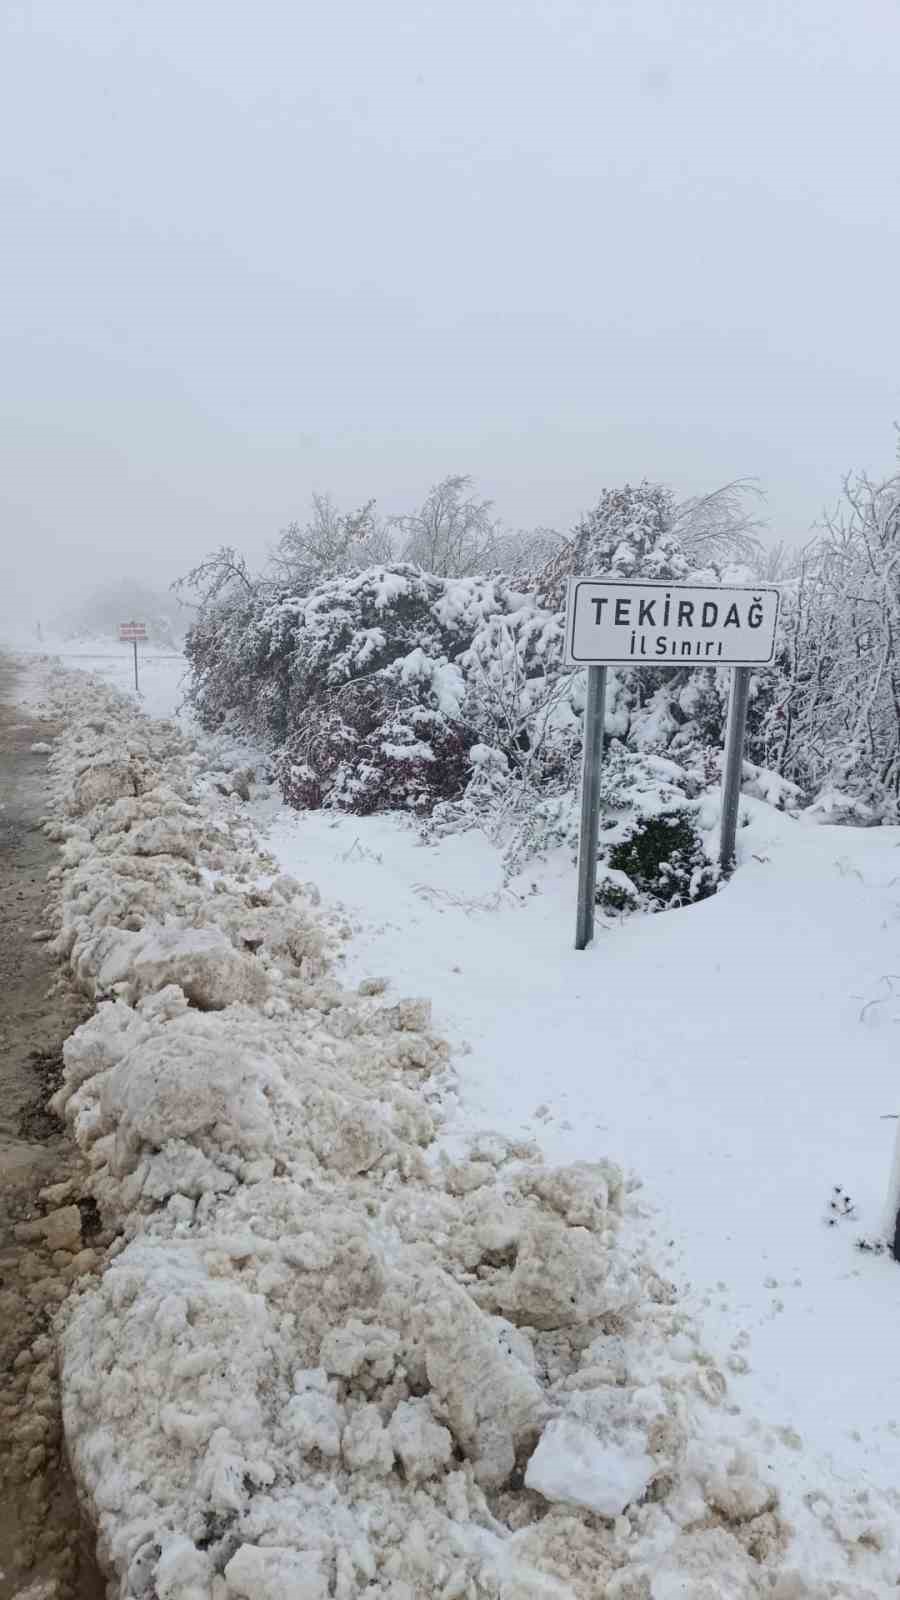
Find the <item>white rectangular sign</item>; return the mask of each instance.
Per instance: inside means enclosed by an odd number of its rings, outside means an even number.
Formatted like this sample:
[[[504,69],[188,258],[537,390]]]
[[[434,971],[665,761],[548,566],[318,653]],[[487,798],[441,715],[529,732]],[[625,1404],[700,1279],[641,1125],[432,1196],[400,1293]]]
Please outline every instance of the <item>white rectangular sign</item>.
[[[722,666],[748,666],[769,663],[773,658],[780,591],[770,586],[741,587],[598,578],[570,578],[566,622],[566,661],[573,665],[641,665],[682,664]]]
[[[119,636],[121,642],[136,641],[145,641],[147,636],[146,631],[146,625],[142,623],[130,622],[130,623],[120,623]]]

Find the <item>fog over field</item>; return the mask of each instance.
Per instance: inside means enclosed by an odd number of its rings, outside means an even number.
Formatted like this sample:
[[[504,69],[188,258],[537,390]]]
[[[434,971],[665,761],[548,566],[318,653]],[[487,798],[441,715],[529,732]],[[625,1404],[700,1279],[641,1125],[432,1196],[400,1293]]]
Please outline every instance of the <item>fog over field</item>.
[[[797,542],[851,468],[890,471],[900,396],[896,307],[900,16],[890,0],[799,0],[792,6],[570,0],[373,6],[355,0],[314,8],[267,0],[261,6],[50,0],[7,0],[0,25],[0,180],[3,196],[0,614],[47,616],[99,582],[130,575],[163,586],[207,549],[226,541],[259,555],[318,489],[348,508],[374,496],[385,514],[407,510],[446,473],[470,473],[510,527],[569,527],[604,485],[650,477],[687,496],[744,474],[760,478],[774,536]]]

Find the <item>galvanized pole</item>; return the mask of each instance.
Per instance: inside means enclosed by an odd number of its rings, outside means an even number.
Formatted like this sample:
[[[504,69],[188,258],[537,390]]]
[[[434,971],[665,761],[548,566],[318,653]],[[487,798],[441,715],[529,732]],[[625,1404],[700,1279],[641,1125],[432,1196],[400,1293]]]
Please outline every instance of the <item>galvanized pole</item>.
[[[134,671],[135,691],[139,693],[138,672],[138,645],[136,637],[133,642],[134,656]]]
[[[738,819],[751,668],[738,666],[733,669],[727,726],[720,845],[720,864],[723,872],[730,873],[735,865],[737,823]]]
[[[587,695],[583,725],[583,761],[581,807],[581,824],[578,869],[578,897],[575,948],[582,951],[590,944],[594,933],[597,849],[599,821],[599,782],[603,756],[604,720],[607,674],[606,666],[589,666],[587,681]]]

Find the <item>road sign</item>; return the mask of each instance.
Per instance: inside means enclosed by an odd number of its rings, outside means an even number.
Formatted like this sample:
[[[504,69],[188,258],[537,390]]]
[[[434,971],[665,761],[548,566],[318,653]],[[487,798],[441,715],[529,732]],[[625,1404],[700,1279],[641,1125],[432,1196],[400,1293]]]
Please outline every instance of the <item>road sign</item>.
[[[744,587],[682,584],[598,578],[570,578],[566,628],[566,660],[573,665],[674,665],[747,666],[766,664],[773,659],[780,592],[771,586]]]
[[[730,667],[734,669],[729,703],[719,861],[726,874],[734,865],[747,711],[752,667],[768,664],[774,655],[780,592],[772,586],[696,585],[604,578],[569,579],[565,642],[566,662],[589,667],[584,721],[581,824],[575,949],[587,948],[594,933],[600,776],[602,767],[607,667],[612,666],[646,667],[653,666]]]
[[[138,660],[138,642],[146,642],[147,634],[146,625],[142,622],[131,621],[120,623],[119,631],[120,642],[132,642],[134,654],[134,677],[135,691],[139,693]]]

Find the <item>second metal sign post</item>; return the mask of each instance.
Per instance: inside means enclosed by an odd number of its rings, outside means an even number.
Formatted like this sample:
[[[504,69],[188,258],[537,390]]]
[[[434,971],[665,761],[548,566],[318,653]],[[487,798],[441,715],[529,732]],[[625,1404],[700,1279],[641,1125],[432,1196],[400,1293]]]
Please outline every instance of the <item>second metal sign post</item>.
[[[135,691],[139,693],[138,664],[138,642],[145,642],[147,637],[146,626],[143,622],[132,621],[120,623],[119,630],[119,637],[121,642],[129,642],[133,643],[134,659],[134,679]]]
[[[599,787],[603,750],[607,666],[698,665],[734,668],[729,707],[720,848],[723,871],[733,867],[751,668],[773,660],[780,592],[771,586],[744,587],[666,583],[598,578],[572,578],[569,583],[566,625],[566,659],[569,664],[588,666],[587,697],[584,716],[582,795],[578,877],[578,900],[575,947],[581,951],[591,942],[594,930],[599,809]]]

